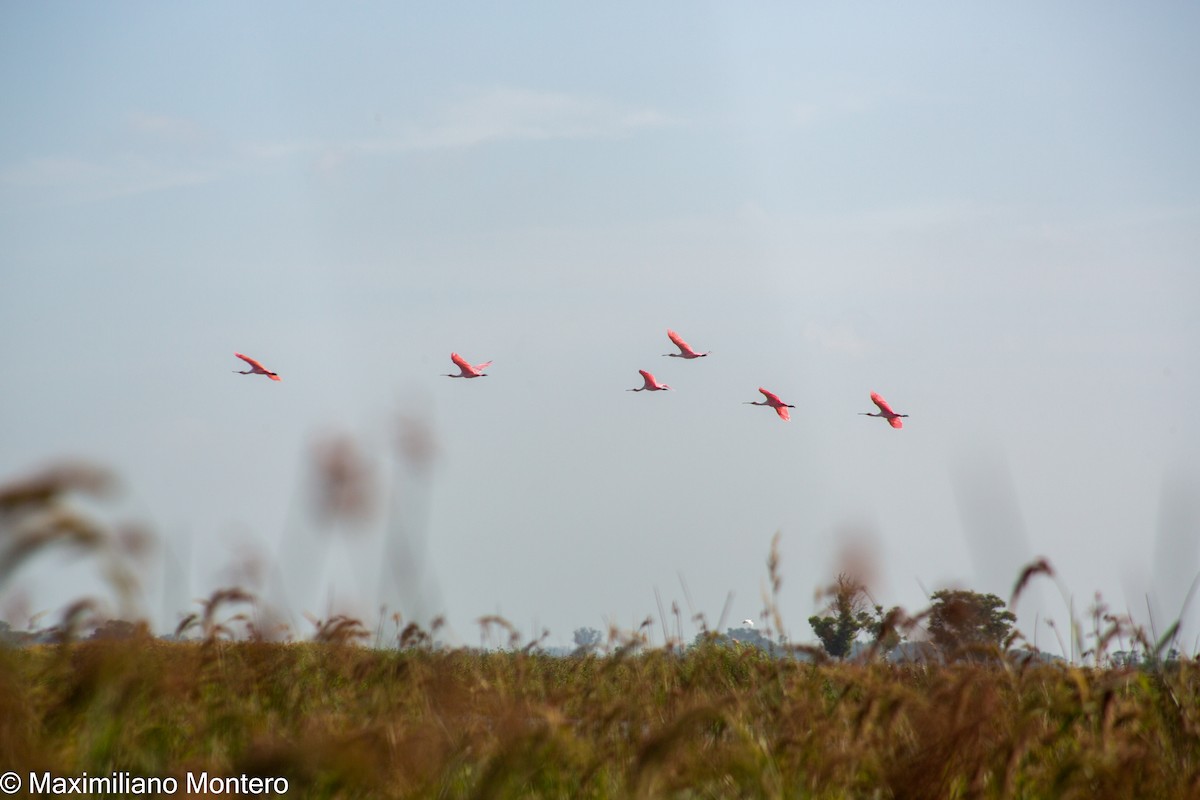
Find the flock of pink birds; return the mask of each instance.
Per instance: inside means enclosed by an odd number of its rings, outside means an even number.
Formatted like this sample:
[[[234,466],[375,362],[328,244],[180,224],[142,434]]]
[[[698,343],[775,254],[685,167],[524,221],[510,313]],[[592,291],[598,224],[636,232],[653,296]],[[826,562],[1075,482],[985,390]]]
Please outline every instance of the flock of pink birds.
[[[893,429],[903,428],[902,418],[909,415],[895,413],[885,399],[875,391],[869,396],[878,409],[878,413],[858,412],[863,415],[886,419]],[[457,353],[451,353],[451,360],[460,369],[458,373],[448,373],[443,376],[454,378],[475,378],[488,376],[484,371],[493,361],[473,365]],[[783,421],[790,420],[789,409],[796,407],[782,401],[778,395],[760,386],[758,391],[765,397],[763,401],[746,401],[747,404],[773,408]],[[668,337],[678,349],[679,353],[669,353],[664,356],[691,360],[708,356],[710,352],[698,353],[675,331],[667,330]],[[268,370],[257,360],[240,353],[235,353],[236,357],[247,363],[251,369],[236,371],[240,374],[262,374],[275,381],[281,380],[277,373]],[[660,382],[648,370],[638,370],[643,379],[643,386],[626,390],[634,392],[671,390],[670,386]]]

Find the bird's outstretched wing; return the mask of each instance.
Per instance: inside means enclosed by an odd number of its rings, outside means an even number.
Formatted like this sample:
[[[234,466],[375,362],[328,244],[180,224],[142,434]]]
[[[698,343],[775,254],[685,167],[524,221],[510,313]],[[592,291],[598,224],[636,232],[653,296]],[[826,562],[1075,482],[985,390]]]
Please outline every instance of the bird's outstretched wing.
[[[266,372],[267,371],[261,363],[255,359],[240,353],[235,352],[235,356],[248,364],[252,367]]]
[[[871,399],[876,406],[885,414],[891,416],[895,414],[887,402],[882,396],[875,392],[871,392]]]
[[[465,359],[457,353],[452,353],[451,358],[452,362],[459,367],[463,373],[469,374],[475,371],[474,367]]]
[[[765,389],[766,388],[759,387],[760,394],[762,393],[769,403],[782,405],[782,402],[778,395]]]
[[[889,423],[893,428],[897,429],[901,429],[903,426],[903,422],[898,416],[894,416],[889,419]]]
[[[780,418],[785,421],[790,421],[790,413],[788,407],[784,405],[776,406],[776,410]]]
[[[672,330],[668,329],[668,337],[680,350],[684,355],[696,355],[696,353],[691,347],[679,334]]]
[[[261,374],[265,375],[275,382],[283,380],[275,373],[265,368],[260,362],[255,359],[239,353],[235,352],[235,356],[250,365],[254,374]]]

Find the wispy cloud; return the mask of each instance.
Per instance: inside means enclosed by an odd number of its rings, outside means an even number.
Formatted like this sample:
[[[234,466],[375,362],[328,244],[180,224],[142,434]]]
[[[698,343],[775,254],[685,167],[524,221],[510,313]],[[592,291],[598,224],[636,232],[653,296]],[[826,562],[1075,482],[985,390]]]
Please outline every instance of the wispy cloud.
[[[34,158],[0,170],[0,187],[5,194],[29,196],[65,202],[86,202],[107,199],[176,187],[198,185],[214,179],[215,173],[198,165],[174,165],[139,155],[122,155],[103,160],[92,160],[69,157],[52,157]]]
[[[668,125],[673,120],[663,113],[647,109],[627,108],[605,100],[564,93],[505,88],[496,88],[449,105],[433,124],[415,126],[394,140],[402,148],[467,147],[498,141],[610,138],[626,136],[636,131]]]
[[[343,142],[331,142],[324,145],[317,163],[320,168],[339,166],[352,156],[385,155],[424,150],[470,148],[505,142],[566,140],[619,139],[643,131],[676,124],[678,120],[657,110],[624,106],[608,100],[569,93],[510,88],[496,88],[475,93],[446,104],[427,119],[405,124],[391,134]]]
[[[338,140],[301,136],[273,141],[235,141],[219,135],[194,119],[144,112],[131,113],[124,121],[125,148],[107,155],[83,157],[72,153],[35,157],[0,167],[0,196],[27,202],[31,199],[47,202],[87,202],[209,182],[233,173],[258,169],[263,165],[307,157],[311,168],[323,173],[336,171],[353,158],[387,156],[422,150],[477,147],[507,141],[614,139],[675,123],[668,115],[651,109],[628,107],[608,100],[569,93],[510,88],[496,88],[471,94],[446,104],[423,120],[412,121],[389,134]]]
[[[203,184],[218,178],[223,172],[227,155],[218,138],[196,121],[188,118],[136,112],[127,116],[118,128],[117,145],[111,145],[108,153],[95,153],[97,145],[90,142],[84,150],[93,151],[85,155],[76,153],[36,156],[0,167],[0,199],[22,203],[66,203],[91,202],[179,187]]]
[[[237,156],[244,159],[259,161],[266,161],[284,159],[296,156],[308,155],[333,145],[314,139],[290,139],[267,142],[253,142],[237,145],[234,149]]]

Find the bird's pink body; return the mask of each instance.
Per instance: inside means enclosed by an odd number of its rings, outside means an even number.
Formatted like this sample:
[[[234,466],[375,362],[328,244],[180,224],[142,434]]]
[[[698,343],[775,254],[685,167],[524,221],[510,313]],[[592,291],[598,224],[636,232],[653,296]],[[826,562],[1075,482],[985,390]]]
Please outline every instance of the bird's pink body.
[[[884,398],[876,392],[872,392],[870,396],[872,401],[879,408],[879,413],[860,412],[860,415],[878,417],[886,419],[893,428],[900,429],[904,426],[901,417],[907,417],[907,414],[898,414],[893,411],[890,406]]]
[[[644,383],[643,387],[626,390],[635,392],[646,391],[655,391],[668,390],[672,388],[665,384],[659,383],[651,373],[645,370],[638,370],[643,377]]]
[[[667,333],[669,338],[679,349],[680,353],[673,353],[663,354],[664,356],[688,359],[702,358],[710,354],[708,353],[698,353],[685,341],[675,331],[668,329]]]
[[[789,408],[794,408],[794,405],[787,404],[782,401],[779,396],[759,386],[759,390],[764,396],[766,401],[752,402],[747,400],[745,404],[764,406],[768,406],[775,409],[778,415],[782,420],[786,421],[790,420]]]
[[[275,373],[268,370],[257,360],[248,356],[235,352],[235,356],[250,365],[251,369],[242,371],[234,371],[240,374],[260,374],[268,376],[272,381],[281,381],[281,378]]]
[[[492,360],[476,365],[472,365],[465,359],[456,353],[452,353],[451,358],[454,364],[460,368],[460,374],[447,374],[444,376],[455,378],[474,378],[488,376],[482,371],[492,364]]]

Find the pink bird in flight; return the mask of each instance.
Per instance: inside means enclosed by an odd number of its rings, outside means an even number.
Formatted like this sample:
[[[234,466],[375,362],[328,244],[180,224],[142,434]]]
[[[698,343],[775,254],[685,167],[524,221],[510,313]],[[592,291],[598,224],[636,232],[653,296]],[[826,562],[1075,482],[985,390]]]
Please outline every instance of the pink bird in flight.
[[[785,421],[790,420],[789,408],[794,408],[795,406],[784,403],[777,395],[769,391],[764,388],[760,387],[759,390],[765,397],[765,401],[757,402],[746,401],[744,404],[748,404],[762,406],[768,406],[774,408],[781,419]]]
[[[696,352],[679,334],[672,330],[668,329],[667,333],[669,338],[679,349],[680,353],[673,353],[663,354],[664,356],[688,359],[694,359],[704,357],[710,354],[709,352],[701,353]]]
[[[465,359],[456,353],[451,353],[451,361],[460,368],[460,373],[456,374],[445,374],[445,376],[455,378],[475,378],[488,376],[482,370],[486,369],[493,362],[489,361],[473,366]]]
[[[260,374],[268,376],[272,381],[281,381],[281,378],[274,372],[268,370],[257,360],[243,354],[235,352],[235,356],[250,365],[251,369],[242,371],[233,371],[242,374]]]
[[[906,414],[898,414],[893,411],[890,406],[884,398],[876,392],[872,392],[870,397],[873,402],[879,409],[879,413],[858,412],[862,415],[885,418],[894,429],[902,429],[903,424],[900,418],[910,416]]]
[[[651,373],[645,370],[638,370],[644,379],[644,385],[639,388],[630,389],[626,390],[638,392],[643,391],[658,391],[672,389],[668,385],[659,383]]]

